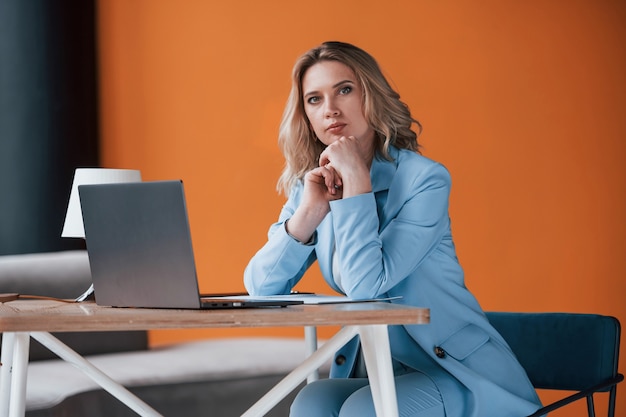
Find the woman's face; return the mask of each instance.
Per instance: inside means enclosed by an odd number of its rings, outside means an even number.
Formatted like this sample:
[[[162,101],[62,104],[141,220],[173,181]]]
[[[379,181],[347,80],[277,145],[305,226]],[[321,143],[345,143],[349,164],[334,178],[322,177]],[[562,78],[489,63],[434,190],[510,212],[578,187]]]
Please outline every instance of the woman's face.
[[[367,147],[371,146],[375,135],[363,113],[363,92],[352,70],[342,63],[335,61],[322,61],[310,67],[305,73],[302,80],[303,99],[305,112],[314,131],[319,140],[327,146],[342,137],[354,136]]]

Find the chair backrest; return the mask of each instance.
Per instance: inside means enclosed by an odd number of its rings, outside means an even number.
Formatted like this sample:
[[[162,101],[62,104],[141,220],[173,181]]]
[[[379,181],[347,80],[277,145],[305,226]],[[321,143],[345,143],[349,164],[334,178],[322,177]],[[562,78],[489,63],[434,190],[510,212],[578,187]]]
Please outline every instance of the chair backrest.
[[[508,343],[524,368],[535,388],[579,391],[604,381],[617,375],[620,337],[620,322],[614,317],[590,314],[552,313],[522,313],[488,312],[487,317]]]

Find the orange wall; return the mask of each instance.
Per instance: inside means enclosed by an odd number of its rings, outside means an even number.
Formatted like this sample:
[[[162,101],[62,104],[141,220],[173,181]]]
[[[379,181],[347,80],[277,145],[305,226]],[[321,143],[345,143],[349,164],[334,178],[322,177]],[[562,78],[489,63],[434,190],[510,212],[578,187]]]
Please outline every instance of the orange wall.
[[[453,175],[451,214],[459,257],[466,270],[467,283],[487,310],[592,312],[617,316],[626,324],[626,220],[626,171],[623,160],[626,155],[626,3],[621,0],[469,1],[338,1],[294,2],[290,0],[229,2],[156,0],[107,0],[99,3],[102,144],[103,166],[140,169],[145,180],[184,179],[202,291],[242,290],[242,271],[250,257],[265,241],[267,227],[274,221],[284,200],[274,189],[283,161],[276,144],[276,132],[288,90],[291,65],[302,52],[324,40],[337,39],[358,44],[374,55],[425,128],[422,138],[424,154],[445,164]],[[217,335],[267,334],[267,330],[225,331],[151,333],[153,343]],[[302,289],[326,292],[316,267],[302,283]],[[302,335],[300,328],[280,334]],[[625,395],[617,409],[626,411]]]

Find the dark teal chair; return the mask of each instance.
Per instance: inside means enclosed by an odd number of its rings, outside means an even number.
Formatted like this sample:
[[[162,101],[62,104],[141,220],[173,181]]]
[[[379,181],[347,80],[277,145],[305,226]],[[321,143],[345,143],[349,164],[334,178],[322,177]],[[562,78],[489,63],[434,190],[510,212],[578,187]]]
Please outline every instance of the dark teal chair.
[[[616,385],[625,378],[618,371],[618,362],[620,338],[620,322],[614,317],[591,314],[487,312],[487,317],[492,324],[502,335],[509,344],[527,373],[535,388],[540,389],[574,391],[575,393],[543,407],[529,417],[539,417],[580,399],[586,398],[589,417],[595,417],[594,400],[593,395],[597,392],[609,392],[609,417],[614,417],[615,411]]]

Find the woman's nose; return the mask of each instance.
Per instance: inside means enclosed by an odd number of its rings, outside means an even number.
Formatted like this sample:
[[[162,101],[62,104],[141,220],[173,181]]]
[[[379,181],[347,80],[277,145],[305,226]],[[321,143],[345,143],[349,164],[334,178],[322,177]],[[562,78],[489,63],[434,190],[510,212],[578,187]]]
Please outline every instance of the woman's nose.
[[[327,101],[327,105],[325,111],[325,116],[326,118],[335,117],[339,115],[340,114],[340,110],[339,109],[331,100]]]

